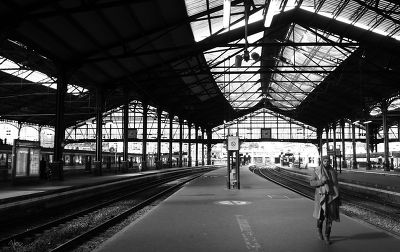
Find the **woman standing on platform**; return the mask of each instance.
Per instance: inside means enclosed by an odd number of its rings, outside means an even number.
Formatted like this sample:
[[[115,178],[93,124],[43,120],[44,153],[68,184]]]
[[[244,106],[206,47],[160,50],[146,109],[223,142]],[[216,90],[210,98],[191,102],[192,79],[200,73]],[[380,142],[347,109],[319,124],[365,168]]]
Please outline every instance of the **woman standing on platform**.
[[[334,221],[340,222],[339,211],[340,201],[337,174],[330,164],[329,156],[324,156],[322,159],[322,164],[320,167],[316,167],[311,177],[310,181],[310,185],[316,188],[315,191],[314,208],[313,217],[317,219],[317,225],[319,237],[322,241],[324,238],[322,232],[323,221],[325,220],[326,224],[325,229],[325,241],[327,244],[331,244],[330,237],[331,229],[333,220]]]

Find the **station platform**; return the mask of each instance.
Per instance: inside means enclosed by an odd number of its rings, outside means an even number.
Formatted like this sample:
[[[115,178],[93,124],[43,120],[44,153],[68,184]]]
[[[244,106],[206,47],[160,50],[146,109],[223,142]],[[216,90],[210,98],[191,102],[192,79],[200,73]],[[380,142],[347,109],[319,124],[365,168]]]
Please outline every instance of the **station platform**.
[[[334,222],[331,237],[333,244],[327,245],[317,238],[316,221],[312,216],[314,202],[291,191],[266,180],[250,172],[247,167],[241,167],[241,190],[227,190],[226,185],[226,168],[221,168],[205,174],[201,177],[189,183],[145,215],[127,227],[105,242],[95,252],[114,251],[227,251],[231,252],[238,251],[303,251],[364,251],[397,251],[400,246],[400,240],[370,225],[342,215],[339,223]]]

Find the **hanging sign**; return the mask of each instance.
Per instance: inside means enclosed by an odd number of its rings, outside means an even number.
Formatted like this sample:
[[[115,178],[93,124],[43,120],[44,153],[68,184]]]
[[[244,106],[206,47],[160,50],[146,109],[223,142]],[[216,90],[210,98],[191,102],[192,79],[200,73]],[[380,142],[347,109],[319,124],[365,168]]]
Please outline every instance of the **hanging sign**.
[[[228,151],[238,151],[239,149],[239,137],[237,136],[228,136],[228,141],[227,139],[228,147],[227,145]]]

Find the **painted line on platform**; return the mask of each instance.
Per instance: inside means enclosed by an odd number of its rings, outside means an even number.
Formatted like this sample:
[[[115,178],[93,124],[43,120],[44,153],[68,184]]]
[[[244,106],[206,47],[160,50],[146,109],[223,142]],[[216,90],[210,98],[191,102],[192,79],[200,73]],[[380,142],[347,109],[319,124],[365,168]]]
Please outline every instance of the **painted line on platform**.
[[[235,215],[237,221],[241,231],[241,233],[245,243],[248,250],[248,251],[255,252],[261,251],[261,246],[257,241],[255,236],[254,235],[248,222],[244,217],[243,215]]]

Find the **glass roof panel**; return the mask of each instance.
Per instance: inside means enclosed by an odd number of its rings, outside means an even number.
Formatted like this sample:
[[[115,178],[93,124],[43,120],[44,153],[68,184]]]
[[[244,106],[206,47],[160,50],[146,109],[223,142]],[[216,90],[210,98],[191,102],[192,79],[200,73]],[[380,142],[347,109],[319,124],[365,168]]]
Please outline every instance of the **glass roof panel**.
[[[236,55],[243,55],[243,48],[239,47],[218,47],[220,48],[215,48],[205,53],[205,58],[211,67],[211,71],[217,84],[227,100],[228,100],[234,109],[242,109],[251,107],[257,104],[261,99],[261,93],[260,74],[256,72],[260,69],[260,62],[252,60],[252,59],[247,62],[243,59],[240,67],[235,66],[235,59]],[[263,33],[259,33],[248,37],[249,43],[254,43],[262,38]],[[248,50],[250,54],[254,53],[261,54],[261,47],[249,47]],[[234,44],[244,44],[245,40],[241,40],[231,43]]]
[[[282,47],[281,52],[276,57],[276,72],[271,75],[270,93],[271,103],[282,109],[288,110],[295,109],[319,83],[342,62],[353,53],[357,47],[317,46],[290,46]],[[292,9],[300,3],[300,8],[318,14],[360,27],[364,29],[400,40],[399,20],[400,16],[400,5],[393,3],[388,0],[374,1],[352,0],[323,0],[319,1],[311,0],[298,1],[294,0],[280,1],[280,11],[287,11]],[[235,67],[234,61],[237,54],[243,56],[243,47],[223,47],[215,48],[204,53],[214,77],[222,92],[235,109],[242,109],[256,104],[261,95],[260,91],[259,75],[253,73],[259,69],[259,63],[251,61],[247,62],[243,61],[240,68]],[[199,41],[213,35],[229,31],[222,28],[223,10],[215,10],[214,7],[223,6],[223,0],[185,0],[189,17],[201,13],[205,14],[191,23],[192,28],[195,39]],[[299,42],[355,42],[320,30],[308,29],[295,24],[286,37],[286,41]],[[231,7],[231,29],[244,26],[244,9],[243,2]],[[253,5],[257,8],[250,17],[250,22],[261,20],[266,13],[266,0],[255,0]],[[260,53],[258,48],[249,48],[250,53],[254,51]],[[244,41],[237,41],[229,44],[244,43]],[[238,94],[241,92],[249,92],[249,94]],[[257,36],[257,40],[261,38],[262,34]],[[242,101],[247,98],[247,102]]]
[[[276,58],[277,63],[276,68],[281,72],[272,74],[269,94],[271,98],[271,103],[281,109],[286,110],[295,109],[320,82],[344,60],[357,48],[351,46],[345,50],[335,46],[327,45],[322,46],[317,44],[316,45],[298,46],[295,47],[291,46],[284,47],[281,55]],[[310,30],[296,24],[294,24],[286,36],[286,41],[311,43],[314,42],[321,43],[329,41],[336,42],[342,41],[347,42],[354,42],[347,39],[341,38],[333,34],[329,34],[323,31],[314,30]],[[288,102],[282,102],[281,99],[288,100]]]
[[[49,87],[53,89],[57,89],[56,79],[48,76],[42,72],[31,70],[4,57],[0,56],[0,71],[1,71],[19,78],[29,81],[29,83],[19,83],[16,85],[27,84],[36,84],[43,85]],[[74,95],[80,95],[84,93],[88,92],[88,90],[78,86],[74,85],[68,84],[67,93],[70,93]]]

